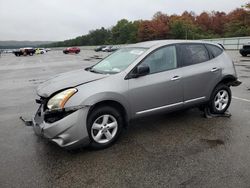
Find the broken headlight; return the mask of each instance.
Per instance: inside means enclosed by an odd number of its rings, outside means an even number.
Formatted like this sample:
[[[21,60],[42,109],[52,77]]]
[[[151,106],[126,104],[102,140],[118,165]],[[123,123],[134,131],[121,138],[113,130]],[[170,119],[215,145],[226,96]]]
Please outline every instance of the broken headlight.
[[[69,99],[71,97],[77,92],[77,89],[75,88],[69,88],[71,89],[67,89],[55,95],[50,99],[49,100],[47,104],[47,108],[50,110],[52,110],[63,109],[66,103]]]

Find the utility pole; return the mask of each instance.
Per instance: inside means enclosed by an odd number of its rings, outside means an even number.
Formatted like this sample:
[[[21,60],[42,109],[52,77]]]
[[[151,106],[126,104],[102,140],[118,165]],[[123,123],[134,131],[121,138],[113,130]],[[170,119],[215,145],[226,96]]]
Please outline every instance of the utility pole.
[[[188,29],[186,25],[186,41],[188,38]]]

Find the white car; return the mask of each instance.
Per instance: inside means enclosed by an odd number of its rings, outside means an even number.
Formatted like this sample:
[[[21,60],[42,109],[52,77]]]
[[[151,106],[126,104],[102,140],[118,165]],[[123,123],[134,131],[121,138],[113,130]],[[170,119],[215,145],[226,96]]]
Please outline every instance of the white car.
[[[47,53],[46,49],[42,48],[36,48],[35,54],[43,54]]]

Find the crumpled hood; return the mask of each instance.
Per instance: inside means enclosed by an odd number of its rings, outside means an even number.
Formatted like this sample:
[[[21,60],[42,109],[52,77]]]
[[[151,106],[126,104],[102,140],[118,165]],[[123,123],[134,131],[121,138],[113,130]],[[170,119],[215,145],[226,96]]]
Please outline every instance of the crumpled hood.
[[[99,74],[90,72],[83,69],[80,70],[72,71],[65,73],[60,74],[50,79],[39,85],[37,89],[37,93],[39,96],[47,98],[48,97],[52,94],[58,91],[63,89],[77,86],[86,83],[98,80],[108,76],[108,75],[103,74]]]

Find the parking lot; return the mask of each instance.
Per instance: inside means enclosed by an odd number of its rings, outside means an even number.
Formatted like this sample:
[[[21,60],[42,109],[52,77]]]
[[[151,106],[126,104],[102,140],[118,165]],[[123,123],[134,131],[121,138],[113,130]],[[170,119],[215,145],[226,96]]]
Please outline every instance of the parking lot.
[[[105,57],[107,53],[102,52],[98,53],[88,50],[83,50],[77,55],[65,55],[60,51],[51,51],[46,54],[23,57],[16,57],[12,54],[3,54],[0,58],[0,171],[0,187],[138,187],[249,187],[250,183],[250,63],[250,57],[242,58],[237,50],[228,52],[235,62],[239,78],[244,83],[236,88],[232,88],[233,98],[230,108],[231,118],[218,118],[206,119],[198,109],[194,109],[168,114],[155,116],[136,120],[126,129],[116,144],[110,148],[98,151],[92,151],[88,149],[82,149],[72,152],[66,151],[51,143],[36,136],[31,127],[25,127],[19,117],[31,118],[37,109],[35,88],[45,80],[59,73],[77,69],[81,69],[99,61],[99,58]]]

